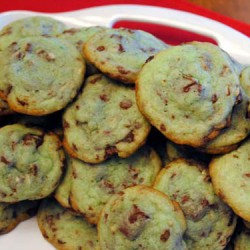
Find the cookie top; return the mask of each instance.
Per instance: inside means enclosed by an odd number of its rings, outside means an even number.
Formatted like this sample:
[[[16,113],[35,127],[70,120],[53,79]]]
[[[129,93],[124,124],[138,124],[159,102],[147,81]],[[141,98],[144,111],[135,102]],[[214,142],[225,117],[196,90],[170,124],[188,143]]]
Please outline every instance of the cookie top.
[[[85,65],[81,55],[73,45],[64,40],[56,38],[33,37],[24,38],[12,43],[7,49],[6,55],[9,59],[4,71],[5,78],[3,88],[0,87],[7,96],[7,100],[10,107],[15,111],[22,113],[33,115],[45,115],[59,110],[63,108],[74,98],[82,84],[85,70]]]
[[[56,36],[59,38],[61,38],[66,40],[72,43],[78,50],[83,56],[83,46],[87,41],[89,39],[95,34],[101,32],[106,29],[106,27],[96,26],[89,26],[91,27],[74,28],[66,29],[61,33]]]
[[[49,195],[54,191],[58,184],[63,171],[64,161],[64,154],[61,148],[61,143],[55,134],[45,132],[39,129],[29,128],[22,125],[15,124],[2,127],[0,131],[0,200],[2,202],[17,202],[23,200],[33,200],[40,199]]]
[[[82,217],[71,212],[60,206],[55,200],[51,199],[45,199],[42,203],[39,209],[37,217],[38,225],[45,239],[53,245],[56,249],[61,250],[71,250],[75,249],[88,250],[99,250],[99,247],[96,228],[92,225],[86,222]]]
[[[153,149],[147,146],[145,146],[128,158],[123,159],[116,157],[110,159],[102,163],[95,165],[91,165],[72,158],[70,164],[73,169],[72,185],[70,195],[70,199],[73,209],[74,209],[84,215],[87,220],[91,223],[97,224],[100,212],[111,196],[121,191],[126,188],[140,184],[148,186],[152,185],[161,167],[161,162],[158,156]]]
[[[70,200],[70,196],[72,180],[72,160],[66,153],[66,168],[64,172],[64,175],[58,187],[55,191],[54,197],[56,198],[56,199],[60,204],[61,205],[66,208],[71,208]]]
[[[7,94],[8,94],[10,90],[10,85],[8,89],[8,85],[6,81],[6,71],[5,69],[7,65],[8,67],[9,61],[9,56],[7,50],[3,50],[5,51],[0,51],[0,69],[1,67],[0,74],[0,98],[6,100],[7,98]]]
[[[18,203],[12,204],[0,202],[0,235],[3,234],[7,233],[14,229],[19,223],[35,215],[38,205],[38,201],[23,201]]]
[[[250,66],[246,67],[245,66],[244,71],[243,69],[240,75],[240,84],[241,86],[249,97],[250,95]]]
[[[231,152],[227,154],[216,157],[212,160],[209,166],[209,171],[212,181],[214,189],[217,195],[221,197],[234,211],[234,212],[245,220],[250,222],[250,204],[249,200],[250,184],[250,156],[249,158],[250,150],[250,141],[248,138],[238,149]]]
[[[221,129],[229,125],[231,113],[234,106],[240,99],[240,92],[238,75],[235,72],[232,64],[222,51],[217,46],[207,43],[192,42],[192,43],[172,47],[157,54],[153,59],[148,61],[143,67],[137,79],[136,90],[137,103],[141,111],[153,125],[165,135],[169,139],[178,144],[184,144],[196,147],[204,145],[210,140],[216,137]]]
[[[65,25],[62,23],[52,18],[43,16],[34,16],[32,17],[28,17],[12,22],[4,27],[0,32],[0,50],[2,50],[7,47],[13,42],[16,41],[21,38],[36,36],[54,36],[60,33],[65,29]]]
[[[135,91],[131,88],[118,83],[100,74],[96,74],[87,78],[83,92],[72,105],[67,108],[63,116],[64,136],[64,146],[70,155],[90,163],[100,163],[114,154],[118,154],[119,157],[126,158],[132,154],[142,145],[143,145],[150,130],[150,125],[138,110],[135,99]]]
[[[189,249],[199,250],[200,249],[224,249],[234,230],[236,225],[236,218],[231,209],[222,202],[215,194],[207,170],[204,165],[192,160],[182,158],[170,162],[159,174],[154,185],[155,188],[169,196],[171,200],[178,202],[182,210],[187,221],[187,229],[184,236],[184,239]]]
[[[134,30],[121,28],[119,29],[106,29],[101,32],[99,32],[88,40],[84,46],[84,54],[88,61],[95,65],[99,70],[110,77],[123,82],[124,83],[135,83],[138,73],[145,62],[149,57],[154,55],[158,52],[168,47],[167,45],[149,33],[139,30]]]
[[[86,62],[86,73],[87,75],[91,75],[97,73],[98,73],[98,71],[92,64],[87,61],[84,55],[83,50],[83,46],[89,38],[93,36],[93,35],[102,31],[105,29],[106,29],[106,27],[96,26],[89,26],[91,27],[73,28],[64,30],[62,33],[57,36],[58,37],[66,40],[70,42],[74,45],[75,45],[78,50],[82,55]]]
[[[238,143],[239,143],[243,140],[249,135],[250,131],[250,107],[249,105],[250,101],[249,97],[245,94],[244,90],[241,90],[242,96],[242,101],[240,104],[236,105],[234,109],[232,114],[231,125],[226,129],[217,137],[206,145],[205,148],[202,148],[202,151],[207,153],[214,154],[224,154],[230,152],[235,149],[236,149]]]
[[[109,250],[116,249],[122,250],[131,249],[156,249],[160,250],[171,249],[179,250],[183,249],[187,249],[182,237],[186,227],[184,216],[177,203],[173,202],[164,194],[154,189],[140,185],[126,189],[118,194],[112,196],[102,211],[98,225],[98,235],[100,244],[102,250],[109,249]]]

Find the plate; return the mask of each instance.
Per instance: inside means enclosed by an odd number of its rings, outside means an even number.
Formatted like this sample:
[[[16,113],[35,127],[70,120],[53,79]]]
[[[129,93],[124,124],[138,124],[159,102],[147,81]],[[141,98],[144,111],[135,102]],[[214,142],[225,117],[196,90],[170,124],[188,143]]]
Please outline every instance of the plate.
[[[215,40],[221,48],[228,52],[234,59],[243,64],[250,64],[250,39],[241,33],[225,25],[213,20],[193,14],[181,11],[170,9],[157,7],[136,5],[107,5],[109,6],[96,7],[70,12],[45,14],[36,12],[22,11],[13,11],[0,14],[0,28],[15,20],[29,16],[40,15],[50,16],[63,22],[69,27],[75,27],[99,25],[103,26],[112,27],[117,21],[131,21],[151,23],[178,28],[207,36]],[[0,236],[0,243],[1,249],[6,250],[51,250],[55,249],[42,236],[36,222],[36,218],[32,218],[19,224],[14,230],[7,234]]]

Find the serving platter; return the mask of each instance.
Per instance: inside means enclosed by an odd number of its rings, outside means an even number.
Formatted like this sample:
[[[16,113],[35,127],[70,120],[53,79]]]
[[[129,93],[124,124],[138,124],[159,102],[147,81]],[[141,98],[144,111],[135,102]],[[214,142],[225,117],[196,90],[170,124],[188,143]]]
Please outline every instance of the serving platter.
[[[119,21],[135,21],[165,25],[189,31],[209,37],[216,41],[219,46],[233,57],[238,62],[245,65],[250,63],[250,39],[241,33],[225,25],[213,20],[193,14],[181,11],[171,9],[141,5],[106,5],[108,6],[103,6],[68,12],[44,14],[44,13],[25,11],[13,11],[0,14],[0,28],[15,20],[29,16],[40,15],[50,16],[63,22],[69,27],[74,27],[93,26],[97,25],[111,27]],[[38,228],[35,217],[20,224],[11,232],[5,235],[0,236],[0,249],[5,250],[52,250],[54,249],[42,236]]]

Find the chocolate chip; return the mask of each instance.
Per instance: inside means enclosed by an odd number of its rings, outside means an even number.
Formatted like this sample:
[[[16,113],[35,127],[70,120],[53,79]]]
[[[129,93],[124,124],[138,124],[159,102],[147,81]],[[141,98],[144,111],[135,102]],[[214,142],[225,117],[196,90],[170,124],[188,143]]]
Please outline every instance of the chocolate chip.
[[[119,141],[120,142],[125,142],[130,143],[134,141],[134,136],[133,131],[131,131],[124,137],[125,138]]]
[[[105,46],[98,46],[96,49],[99,51],[104,51],[105,50]]]
[[[28,53],[32,52],[32,44],[28,43],[27,42],[25,49],[25,51],[30,52]]]
[[[17,102],[22,106],[28,106],[28,103],[24,101],[19,99],[20,98],[16,98]]]
[[[4,156],[1,156],[1,162],[5,163],[6,164],[10,164],[11,162],[7,160]]]
[[[169,239],[170,235],[170,231],[167,229],[161,234],[160,239],[161,241],[165,242]]]
[[[134,224],[136,221],[141,220],[148,220],[150,217],[148,215],[138,208],[138,206],[134,204],[133,207],[132,211],[128,219],[128,221],[132,224]]]
[[[118,69],[119,73],[124,74],[128,74],[131,72],[129,70],[125,70],[124,67],[121,66],[117,66],[117,71]]]
[[[212,103],[216,103],[218,99],[218,98],[216,94],[213,94],[212,97],[211,101],[212,99]]]
[[[80,29],[72,28],[70,29],[65,30],[64,29],[63,34],[71,34],[72,35],[78,32],[79,30]]]
[[[117,149],[116,146],[113,146],[107,145],[105,149],[105,159],[106,159],[108,158],[119,151]]]
[[[103,76],[99,75],[90,80],[90,83],[94,84],[102,78],[102,77]]]
[[[122,109],[129,109],[133,104],[131,100],[127,99],[122,101],[121,100],[120,104],[119,104]]]
[[[166,128],[164,124],[161,124],[160,126],[160,130],[165,132],[166,130]]]
[[[146,61],[144,62],[147,63],[153,59],[154,58],[153,54],[152,56],[148,57]]]
[[[105,94],[103,94],[99,96],[100,99],[105,102],[109,101],[109,97]]]
[[[125,50],[122,44],[119,44],[118,47],[118,51],[122,53],[126,51]]]

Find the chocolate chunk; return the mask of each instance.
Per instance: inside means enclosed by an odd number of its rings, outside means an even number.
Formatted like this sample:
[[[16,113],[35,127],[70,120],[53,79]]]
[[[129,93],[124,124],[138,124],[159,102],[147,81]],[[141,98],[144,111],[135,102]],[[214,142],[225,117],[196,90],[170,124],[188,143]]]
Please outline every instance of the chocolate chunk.
[[[137,205],[133,205],[133,208],[131,213],[128,219],[131,224],[135,223],[136,221],[140,220],[144,221],[149,219],[150,217],[143,212],[143,211],[139,209]]]
[[[105,46],[98,46],[96,49],[99,51],[104,51],[105,50]]]
[[[161,234],[160,239],[161,241],[165,242],[169,239],[170,235],[170,231],[167,229]]]
[[[123,109],[129,109],[133,104],[131,100],[127,99],[124,100],[120,102],[120,107]]]

